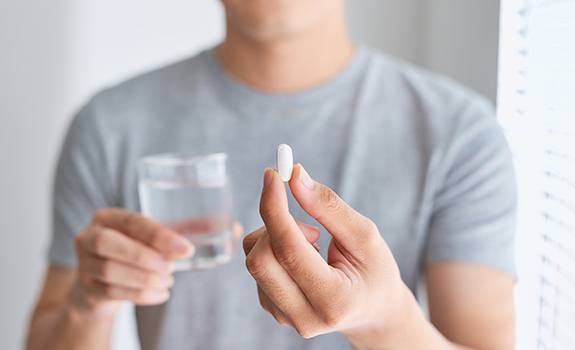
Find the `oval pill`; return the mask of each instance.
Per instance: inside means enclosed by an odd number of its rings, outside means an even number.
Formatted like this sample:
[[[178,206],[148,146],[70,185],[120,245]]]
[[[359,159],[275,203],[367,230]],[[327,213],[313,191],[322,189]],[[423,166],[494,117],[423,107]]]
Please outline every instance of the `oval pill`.
[[[287,182],[290,181],[293,169],[293,153],[292,149],[289,145],[285,144],[279,144],[277,151],[277,169],[283,182]]]

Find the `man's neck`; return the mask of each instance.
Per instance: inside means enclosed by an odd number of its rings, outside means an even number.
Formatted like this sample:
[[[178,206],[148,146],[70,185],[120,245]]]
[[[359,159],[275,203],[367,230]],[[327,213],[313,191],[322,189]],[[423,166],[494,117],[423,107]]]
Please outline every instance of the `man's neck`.
[[[226,39],[218,48],[217,53],[218,58],[228,72],[241,81],[259,90],[274,93],[291,93],[311,88],[329,80],[345,69],[353,55],[353,46],[348,36],[345,19],[333,16],[325,20],[310,31],[277,41],[259,41],[248,38],[228,27]]]

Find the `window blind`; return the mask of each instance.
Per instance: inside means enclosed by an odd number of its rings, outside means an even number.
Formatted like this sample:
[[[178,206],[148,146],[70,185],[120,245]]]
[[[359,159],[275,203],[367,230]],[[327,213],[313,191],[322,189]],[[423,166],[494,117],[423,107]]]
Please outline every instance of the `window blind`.
[[[517,247],[518,277],[517,300],[518,318],[518,349],[575,349],[575,0],[502,0],[501,7],[498,114],[512,148],[518,178],[519,204]]]

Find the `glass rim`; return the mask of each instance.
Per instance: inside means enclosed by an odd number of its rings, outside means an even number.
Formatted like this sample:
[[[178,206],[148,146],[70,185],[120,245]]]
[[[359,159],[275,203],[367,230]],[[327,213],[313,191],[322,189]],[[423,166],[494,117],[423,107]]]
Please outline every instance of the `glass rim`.
[[[142,157],[139,161],[140,166],[192,166],[204,161],[213,160],[226,160],[228,156],[226,152],[221,152],[203,155],[197,154],[171,152],[169,153],[164,153]]]

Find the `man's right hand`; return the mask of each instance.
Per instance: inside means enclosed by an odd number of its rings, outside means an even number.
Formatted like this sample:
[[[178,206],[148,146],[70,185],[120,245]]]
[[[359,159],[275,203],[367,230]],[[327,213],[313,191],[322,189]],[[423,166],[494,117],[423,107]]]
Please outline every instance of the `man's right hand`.
[[[172,275],[172,260],[190,257],[194,251],[193,245],[180,235],[139,214],[120,209],[104,209],[96,212],[90,225],[76,237],[76,250],[78,258],[78,267],[76,280],[70,295],[70,302],[76,310],[102,316],[113,316],[123,301],[129,301],[139,305],[161,304],[169,298],[169,290],[175,281]]]

